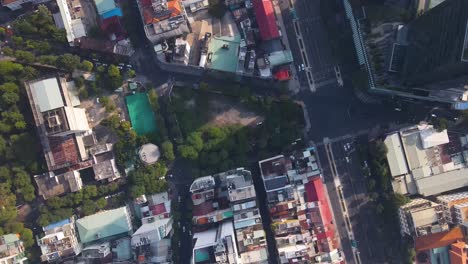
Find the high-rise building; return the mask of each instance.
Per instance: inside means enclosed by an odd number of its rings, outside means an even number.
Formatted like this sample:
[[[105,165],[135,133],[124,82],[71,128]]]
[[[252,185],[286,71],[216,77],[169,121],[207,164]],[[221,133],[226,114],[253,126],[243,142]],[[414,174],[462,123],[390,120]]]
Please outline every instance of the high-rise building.
[[[408,24],[407,40],[408,44],[405,60],[403,65],[402,74],[403,80],[410,86],[417,86],[429,83],[453,79],[458,76],[468,74],[468,1],[464,0],[447,0],[431,9]]]

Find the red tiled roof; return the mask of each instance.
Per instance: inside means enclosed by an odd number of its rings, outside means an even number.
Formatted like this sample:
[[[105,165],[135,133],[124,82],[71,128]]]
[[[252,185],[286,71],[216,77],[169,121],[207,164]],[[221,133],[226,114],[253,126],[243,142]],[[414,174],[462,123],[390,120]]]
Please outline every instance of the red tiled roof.
[[[279,37],[279,30],[276,21],[273,5],[271,0],[254,0],[253,4],[255,13],[257,20],[257,22],[262,40],[270,40]]]
[[[319,223],[325,227],[327,231],[322,229],[322,232],[318,232],[317,237],[320,240],[326,240],[327,238],[332,240],[332,247],[336,248],[338,243],[335,240],[335,228],[333,223],[333,219],[324,188],[325,188],[322,182],[320,177],[309,178],[309,182],[305,184],[306,196],[307,202],[311,202],[318,203],[318,210],[309,209],[312,211],[309,214],[313,223]],[[327,242],[325,246],[324,250],[329,248]]]
[[[145,24],[149,24],[158,22],[162,20],[163,20],[180,15],[182,12],[182,7],[179,1],[177,0],[169,0],[167,3],[167,8],[170,12],[170,13],[162,15],[161,12],[159,15],[155,13],[153,8],[152,5],[152,1],[150,0],[140,0],[140,2],[143,8],[143,15]]]
[[[282,70],[281,70],[275,73],[274,76],[276,80],[282,81],[291,79],[290,74],[288,69],[284,69]]]
[[[81,37],[79,43],[79,47],[82,49],[96,50],[97,51],[112,53],[113,52],[113,48],[114,46],[112,42],[107,40],[101,40],[84,37]]]
[[[309,182],[305,184],[307,202],[315,202],[323,200],[326,200],[324,194],[324,187],[319,176],[309,180]]]
[[[213,202],[212,201],[208,201],[198,205],[194,205],[193,208],[193,216],[200,216],[205,215],[209,213],[214,211],[213,204]]]
[[[49,142],[51,150],[54,160],[54,165],[58,167],[61,165],[68,163],[71,165],[77,164],[80,160],[79,159],[79,155],[75,140],[73,136],[68,136],[64,138],[50,137]]]
[[[436,248],[443,247],[447,246],[459,240],[463,240],[463,235],[462,231],[460,227],[456,227],[449,231],[448,231],[431,234],[423,236],[417,237],[415,241],[415,248],[416,252],[428,250]]]
[[[109,18],[105,19],[101,22],[101,30],[105,33],[109,35],[114,33],[118,41],[125,37],[126,33],[120,22],[120,18],[118,16],[114,16]]]
[[[159,204],[155,205],[149,206],[149,208],[151,211],[153,215],[158,215],[164,213],[166,213],[166,208],[164,204]]]

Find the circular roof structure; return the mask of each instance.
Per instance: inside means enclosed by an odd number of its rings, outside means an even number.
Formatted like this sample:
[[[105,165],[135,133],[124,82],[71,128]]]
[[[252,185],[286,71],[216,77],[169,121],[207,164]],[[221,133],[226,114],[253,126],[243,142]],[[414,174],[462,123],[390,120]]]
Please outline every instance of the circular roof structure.
[[[160,153],[158,146],[150,143],[149,144],[142,145],[139,151],[139,156],[140,158],[144,163],[149,165],[152,164],[156,163],[160,157],[161,154]]]

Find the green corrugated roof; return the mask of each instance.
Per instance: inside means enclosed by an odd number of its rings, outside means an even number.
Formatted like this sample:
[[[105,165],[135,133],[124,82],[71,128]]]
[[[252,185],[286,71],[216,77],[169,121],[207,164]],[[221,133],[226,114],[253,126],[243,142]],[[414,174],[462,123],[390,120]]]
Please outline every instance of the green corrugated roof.
[[[92,215],[79,219],[76,222],[77,229],[82,243],[87,243],[117,235],[129,232],[132,229],[131,224],[128,219],[128,212],[126,207],[121,207],[116,209],[105,211]]]
[[[11,244],[16,242],[20,240],[19,239],[17,235],[15,234],[7,234],[3,236],[5,243],[6,244]]]
[[[237,68],[238,60],[238,55],[240,43],[240,37],[213,37],[210,43],[209,48],[209,52],[212,52],[212,55],[210,68],[221,71],[232,72],[236,72]],[[228,45],[228,49],[223,48],[224,44]]]
[[[280,51],[272,52],[268,57],[271,66],[274,67],[279,65],[288,64],[293,62],[293,59],[292,54],[290,50],[282,50],[284,51]]]
[[[209,260],[210,259],[209,254],[206,250],[207,249],[199,249],[195,251],[195,261],[196,263],[200,262],[204,262]]]

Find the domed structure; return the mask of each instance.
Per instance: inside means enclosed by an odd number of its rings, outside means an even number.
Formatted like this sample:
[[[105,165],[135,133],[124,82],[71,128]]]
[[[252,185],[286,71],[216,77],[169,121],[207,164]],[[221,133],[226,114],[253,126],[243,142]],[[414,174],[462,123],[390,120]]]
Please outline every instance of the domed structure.
[[[149,143],[142,146],[141,147],[139,151],[139,156],[140,158],[145,164],[150,165],[156,163],[160,157],[161,153],[160,155],[159,147],[153,144]]]

